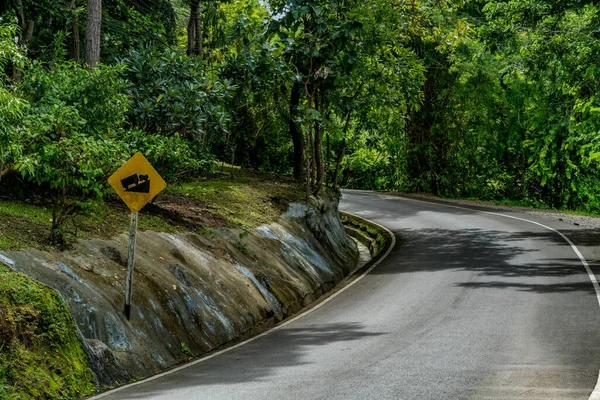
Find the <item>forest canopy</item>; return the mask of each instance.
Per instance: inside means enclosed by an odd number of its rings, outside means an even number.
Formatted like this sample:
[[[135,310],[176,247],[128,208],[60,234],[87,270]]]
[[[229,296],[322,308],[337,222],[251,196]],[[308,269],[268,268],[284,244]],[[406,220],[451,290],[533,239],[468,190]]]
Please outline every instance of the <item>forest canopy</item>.
[[[600,62],[600,5],[591,1],[509,1],[281,0],[0,0],[0,193],[10,196],[37,197],[49,202],[53,209],[53,240],[61,241],[64,221],[74,214],[87,211],[107,196],[106,177],[133,153],[141,150],[168,182],[188,180],[210,171],[217,161],[290,175],[306,183],[307,197],[327,186],[431,193],[435,195],[510,200],[528,205],[599,212],[600,182],[597,161],[600,157]]]

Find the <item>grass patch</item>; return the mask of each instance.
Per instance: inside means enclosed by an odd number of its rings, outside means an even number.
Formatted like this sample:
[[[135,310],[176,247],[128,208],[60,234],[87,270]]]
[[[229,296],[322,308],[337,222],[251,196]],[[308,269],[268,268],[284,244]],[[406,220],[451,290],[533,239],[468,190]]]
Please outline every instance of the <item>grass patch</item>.
[[[0,399],[59,399],[76,398],[90,394],[96,391],[92,373],[88,366],[88,359],[75,333],[74,323],[67,307],[56,292],[38,283],[26,275],[14,272],[0,265]]]
[[[183,196],[189,196],[203,204],[207,211],[224,219],[229,225],[251,228],[264,224],[273,223],[282,212],[286,210],[289,203],[303,200],[303,186],[291,178],[283,177],[273,174],[240,169],[224,168],[228,175],[218,175],[201,180],[167,187],[166,192]]]
[[[29,247],[51,249],[48,240],[50,232],[52,215],[51,210],[40,204],[33,204],[11,200],[0,199],[0,245],[0,250],[12,250]],[[123,207],[110,206],[106,204],[102,204],[95,207],[93,212],[89,215],[81,215],[68,222],[66,229],[68,238],[75,238],[88,239],[97,237],[104,238],[110,238],[118,234],[129,232],[130,211]],[[149,214],[142,211],[139,217],[138,228],[156,231],[175,232],[183,229],[172,224],[165,218]]]
[[[208,228],[221,226],[240,227],[248,229],[275,221],[287,208],[290,202],[304,200],[304,187],[291,178],[279,176],[275,174],[226,167],[223,172],[217,172],[197,181],[180,184],[171,185],[157,198],[158,204],[166,200],[176,211],[187,216],[200,216],[205,219],[197,220],[194,227],[180,225],[176,218],[172,219],[168,214],[152,213],[152,208],[148,207],[140,212],[138,223],[139,229],[174,233],[190,229],[200,232]],[[54,248],[47,243],[50,233],[52,214],[51,209],[40,203],[18,201],[11,199],[0,199],[0,250],[14,250],[30,247],[50,250]],[[107,239],[129,231],[130,211],[115,197],[115,201],[96,206],[90,215],[80,215],[69,221],[65,228],[67,240],[80,239],[103,238]]]

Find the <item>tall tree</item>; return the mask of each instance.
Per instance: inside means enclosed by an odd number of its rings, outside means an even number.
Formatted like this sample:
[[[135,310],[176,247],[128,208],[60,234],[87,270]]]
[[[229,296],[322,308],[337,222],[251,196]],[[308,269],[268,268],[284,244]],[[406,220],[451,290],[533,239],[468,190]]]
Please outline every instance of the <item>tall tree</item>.
[[[88,0],[86,35],[86,62],[90,67],[94,67],[100,62],[100,46],[101,36],[102,14],[102,0]]]
[[[202,51],[203,35],[202,24],[201,5],[199,0],[190,0],[190,15],[187,28],[187,54],[190,55],[202,56]]]
[[[71,14],[71,32],[69,44],[69,58],[76,61],[76,62],[80,62],[80,43],[79,24],[77,10],[77,4],[76,0],[71,0],[70,6]]]

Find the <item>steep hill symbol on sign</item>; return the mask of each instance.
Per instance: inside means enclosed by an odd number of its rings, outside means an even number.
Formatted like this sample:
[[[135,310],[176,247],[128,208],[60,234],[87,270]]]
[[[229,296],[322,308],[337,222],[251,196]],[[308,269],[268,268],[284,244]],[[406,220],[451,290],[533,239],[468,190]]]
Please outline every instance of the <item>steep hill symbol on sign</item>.
[[[142,175],[134,174],[120,180],[123,187],[126,192],[149,193],[150,191],[150,181],[148,175]]]

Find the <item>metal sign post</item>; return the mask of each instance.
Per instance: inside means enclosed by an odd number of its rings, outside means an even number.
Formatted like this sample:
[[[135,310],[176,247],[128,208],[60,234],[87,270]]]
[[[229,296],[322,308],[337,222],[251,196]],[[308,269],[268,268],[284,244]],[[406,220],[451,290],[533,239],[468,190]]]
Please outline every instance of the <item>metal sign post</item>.
[[[142,154],[139,151],[117,170],[108,180],[108,182],[127,205],[131,211],[131,217],[129,237],[127,269],[125,288],[125,298],[124,313],[129,321],[131,313],[132,290],[136,239],[137,234],[138,212],[160,192],[166,187],[166,183]]]
[[[135,252],[137,231],[138,213],[131,213],[131,217],[129,237],[128,253],[127,270],[126,278],[125,295],[125,299],[124,312],[128,320],[130,319],[131,309],[132,289],[134,265]]]

